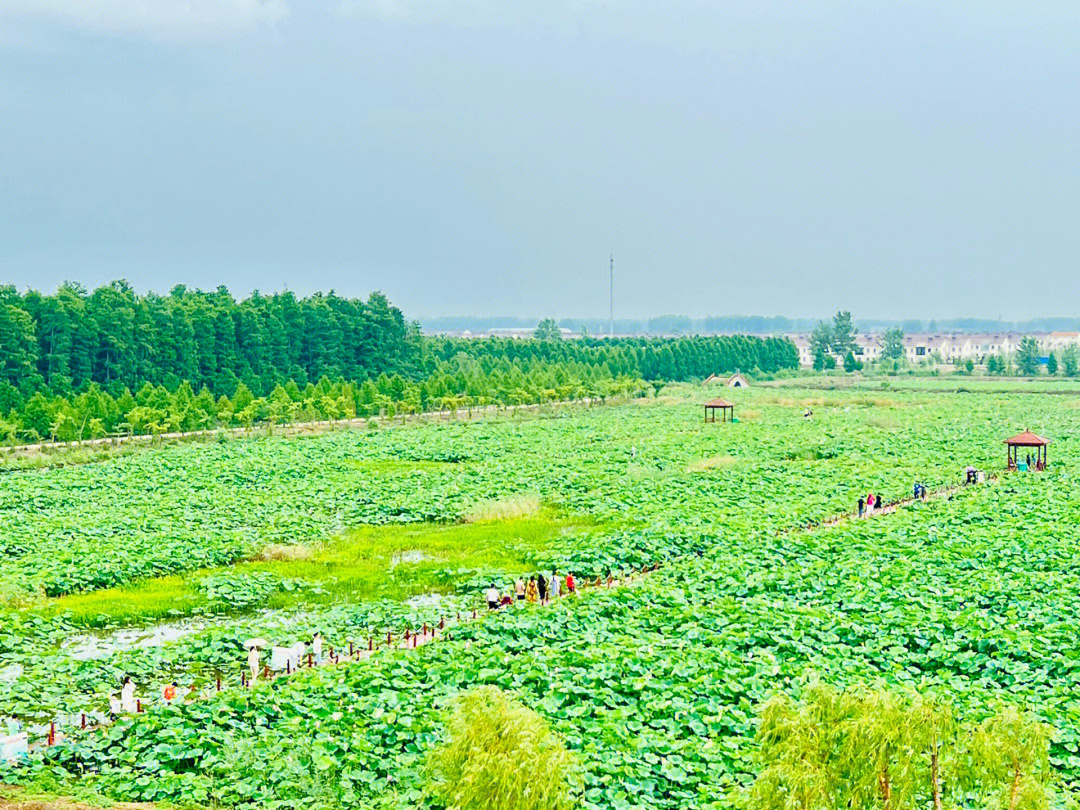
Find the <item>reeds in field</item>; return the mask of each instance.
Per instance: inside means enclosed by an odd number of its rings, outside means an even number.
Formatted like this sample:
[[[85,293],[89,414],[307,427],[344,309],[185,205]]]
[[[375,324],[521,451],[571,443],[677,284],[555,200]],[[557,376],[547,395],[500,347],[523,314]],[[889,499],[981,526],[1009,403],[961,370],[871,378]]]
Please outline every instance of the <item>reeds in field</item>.
[[[514,519],[536,514],[541,508],[540,498],[534,494],[520,494],[501,499],[480,502],[471,507],[463,516],[463,522],[472,523]]]

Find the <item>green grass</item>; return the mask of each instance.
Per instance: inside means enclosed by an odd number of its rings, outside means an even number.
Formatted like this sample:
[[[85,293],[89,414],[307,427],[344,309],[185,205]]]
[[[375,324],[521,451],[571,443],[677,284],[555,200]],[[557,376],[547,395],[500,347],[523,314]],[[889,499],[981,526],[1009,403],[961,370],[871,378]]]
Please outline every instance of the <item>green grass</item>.
[[[133,585],[49,599],[37,605],[35,610],[48,617],[67,613],[75,623],[99,627],[189,616],[209,611],[210,605],[197,583],[206,576],[225,571],[235,574],[262,572],[318,585],[317,592],[308,589],[277,593],[258,605],[262,609],[376,599],[404,599],[417,594],[452,591],[462,569],[500,570],[515,575],[528,569],[535,554],[564,532],[585,530],[593,525],[581,518],[567,518],[548,512],[514,519],[460,524],[417,524],[359,527],[314,547],[298,550],[308,552],[306,559],[255,559],[227,567],[203,569],[186,574],[143,580]],[[283,554],[292,547],[276,547]]]

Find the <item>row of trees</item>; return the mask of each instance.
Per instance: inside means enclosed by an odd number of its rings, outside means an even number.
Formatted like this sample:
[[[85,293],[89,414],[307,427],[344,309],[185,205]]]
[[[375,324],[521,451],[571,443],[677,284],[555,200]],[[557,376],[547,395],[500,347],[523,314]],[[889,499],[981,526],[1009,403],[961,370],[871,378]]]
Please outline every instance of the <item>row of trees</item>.
[[[177,285],[168,295],[137,295],[127,282],[118,281],[89,292],[77,284],[64,284],[52,296],[30,290],[22,296],[11,286],[0,287],[0,380],[27,393],[44,389],[61,395],[84,390],[94,382],[116,394],[125,387],[135,391],[146,383],[174,389],[184,380],[199,389],[206,387],[219,394],[232,392],[240,380],[260,394],[292,379],[302,386],[323,377],[363,380],[384,373],[412,374],[419,349],[419,333],[383,295],[374,292],[366,301],[339,297],[333,293],[298,298],[289,291],[268,296],[256,292],[243,301],[236,301],[223,286],[212,292],[193,291]]]
[[[230,396],[215,396],[206,386],[196,392],[186,380],[172,392],[163,385],[144,384],[134,395],[127,388],[116,398],[93,382],[84,392],[73,396],[34,394],[22,406],[0,411],[0,442],[10,444],[43,440],[68,441],[101,438],[112,435],[157,435],[161,433],[327,420],[334,421],[382,414],[392,416],[438,410],[455,411],[490,405],[506,406],[643,395],[651,387],[638,378],[611,375],[603,366],[536,362],[528,365],[504,362],[485,372],[473,359],[464,356],[418,383],[397,374],[385,375],[359,383],[324,378],[301,388],[294,380],[275,386],[267,396],[257,396],[241,380]]]
[[[627,375],[649,380],[680,381],[705,378],[711,374],[737,370],[770,374],[798,367],[798,351],[788,338],[764,338],[738,335],[671,338],[586,338],[564,341],[558,331],[545,330],[543,339],[523,340],[510,338],[460,339],[433,337],[424,339],[420,368],[425,372],[459,354],[467,354],[485,366],[506,359],[517,361],[541,360],[551,363],[582,363],[604,365],[614,376]]]

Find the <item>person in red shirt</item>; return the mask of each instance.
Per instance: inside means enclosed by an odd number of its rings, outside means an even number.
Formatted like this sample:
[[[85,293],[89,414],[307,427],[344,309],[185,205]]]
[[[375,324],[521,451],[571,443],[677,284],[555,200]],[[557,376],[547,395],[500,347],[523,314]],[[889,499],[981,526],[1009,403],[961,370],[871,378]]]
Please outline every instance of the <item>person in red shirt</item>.
[[[571,594],[576,593],[575,581],[572,573],[568,573],[566,577],[566,584],[567,592]]]

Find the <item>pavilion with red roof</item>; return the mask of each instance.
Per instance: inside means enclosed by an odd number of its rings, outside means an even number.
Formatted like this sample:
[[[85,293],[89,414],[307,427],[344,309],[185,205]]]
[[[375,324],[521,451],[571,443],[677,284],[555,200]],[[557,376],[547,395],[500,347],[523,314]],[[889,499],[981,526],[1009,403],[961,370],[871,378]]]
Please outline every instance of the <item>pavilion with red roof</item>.
[[[1034,433],[1029,430],[1025,431],[1004,441],[1008,448],[1008,469],[1015,470],[1018,465],[1020,448],[1035,448],[1035,459],[1029,467],[1040,471],[1045,469],[1047,460],[1047,447],[1049,440]]]
[[[734,420],[734,403],[722,398],[717,398],[704,404],[705,412],[705,422],[716,422],[715,416],[716,410],[721,410],[722,421],[727,422],[729,416]]]

